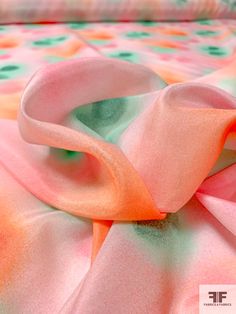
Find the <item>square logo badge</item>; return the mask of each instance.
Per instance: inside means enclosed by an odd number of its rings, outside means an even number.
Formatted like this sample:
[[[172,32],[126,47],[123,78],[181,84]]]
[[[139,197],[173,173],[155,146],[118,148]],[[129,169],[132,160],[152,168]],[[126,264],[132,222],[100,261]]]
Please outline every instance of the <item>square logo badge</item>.
[[[199,285],[199,314],[236,314],[236,285],[220,285]]]

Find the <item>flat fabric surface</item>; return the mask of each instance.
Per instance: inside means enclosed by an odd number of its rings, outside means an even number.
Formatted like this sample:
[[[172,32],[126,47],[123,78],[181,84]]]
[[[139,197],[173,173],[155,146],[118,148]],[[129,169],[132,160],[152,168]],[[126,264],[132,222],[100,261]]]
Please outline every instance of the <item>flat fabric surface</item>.
[[[7,107],[3,114],[10,118],[15,118],[21,94],[30,76],[42,66],[53,63],[86,56],[106,56],[144,65],[150,68],[158,74],[168,83],[182,82],[200,77],[213,72],[231,63],[235,57],[236,22],[232,20],[205,20],[207,21],[164,23],[147,22],[133,23],[83,23],[49,24],[6,25],[0,27],[0,108]],[[227,89],[228,83],[226,77],[226,81],[218,82]]]
[[[55,313],[114,314],[198,313],[198,284],[236,284],[236,187],[236,101],[235,20],[209,21],[185,23],[82,23],[43,25],[17,25],[1,26],[0,82],[0,178],[0,313],[7,314]],[[30,76],[45,65],[28,83]],[[18,122],[14,120],[18,110]]]
[[[85,21],[130,21],[149,20],[162,21],[185,20],[196,20],[210,18],[236,18],[236,6],[235,1],[231,0],[82,0],[78,1],[74,0],[55,0],[51,1],[45,0],[2,0],[0,4],[0,23],[23,23],[48,21],[52,22]]]

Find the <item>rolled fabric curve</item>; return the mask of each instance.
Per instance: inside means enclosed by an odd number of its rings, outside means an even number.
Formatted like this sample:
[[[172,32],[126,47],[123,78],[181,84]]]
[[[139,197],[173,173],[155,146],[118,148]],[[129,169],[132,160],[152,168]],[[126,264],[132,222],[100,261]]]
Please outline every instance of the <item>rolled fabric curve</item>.
[[[27,86],[23,95],[18,120],[20,133],[29,144],[22,140],[14,122],[4,121],[5,127],[2,133],[3,137],[0,143],[1,153],[0,160],[11,174],[29,191],[47,204],[76,215],[94,219],[95,256],[103,241],[113,220],[127,221],[138,220],[164,219],[167,212],[176,212],[190,200],[209,173],[220,154],[228,134],[235,132],[236,112],[235,98],[223,91],[204,83],[194,82],[172,85],[163,89],[163,83],[155,73],[142,66],[117,60],[98,57],[100,58],[88,58],[51,65],[35,74]],[[142,107],[135,118],[130,120],[119,136],[116,145],[106,142],[101,138],[88,135],[80,125],[75,128],[68,127],[68,114],[76,108],[88,104],[114,98],[131,97],[139,94]],[[74,153],[77,157],[68,164],[58,158],[58,149]],[[85,153],[80,159],[79,151]]]

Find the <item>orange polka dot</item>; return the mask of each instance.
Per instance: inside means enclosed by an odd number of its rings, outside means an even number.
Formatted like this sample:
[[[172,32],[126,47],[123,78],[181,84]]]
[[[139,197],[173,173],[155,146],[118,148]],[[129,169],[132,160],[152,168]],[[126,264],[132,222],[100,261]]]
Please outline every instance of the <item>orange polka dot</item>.
[[[0,205],[1,218],[0,221],[0,282],[0,290],[7,286],[11,280],[15,275],[17,270],[21,264],[23,255],[23,250],[25,243],[25,233],[23,228],[18,219],[16,220],[11,213],[7,211],[4,205]]]
[[[180,36],[187,36],[188,34],[187,32],[177,29],[169,28],[171,29],[164,29],[160,30],[160,32],[167,35]]]
[[[0,38],[0,49],[14,48],[18,46],[19,46],[19,40],[16,40],[18,39],[7,37],[3,37],[5,38]]]
[[[9,119],[13,119],[14,121],[17,117],[17,113],[19,105],[21,94],[22,93],[9,93],[11,94],[1,95],[0,96],[0,118]]]
[[[156,40],[146,40],[146,44],[147,43],[150,45],[166,48],[182,48],[182,45],[178,43],[170,41],[164,41],[160,40],[162,41]]]
[[[108,40],[113,39],[114,36],[112,34],[102,31],[95,31],[91,32],[86,31],[82,32],[84,36],[88,39],[93,40]]]
[[[67,58],[72,56],[76,54],[79,50],[85,46],[84,43],[76,41],[72,41],[66,45],[61,47],[57,47],[49,48],[47,50],[48,53],[59,57],[63,57]]]

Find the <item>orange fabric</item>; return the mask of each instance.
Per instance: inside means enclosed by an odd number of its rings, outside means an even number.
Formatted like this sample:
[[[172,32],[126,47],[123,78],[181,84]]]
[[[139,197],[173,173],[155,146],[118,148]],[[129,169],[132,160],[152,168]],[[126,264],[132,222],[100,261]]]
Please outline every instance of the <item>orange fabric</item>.
[[[93,220],[93,240],[92,253],[91,262],[93,262],[103,243],[111,227],[113,222],[111,221],[103,221]]]

